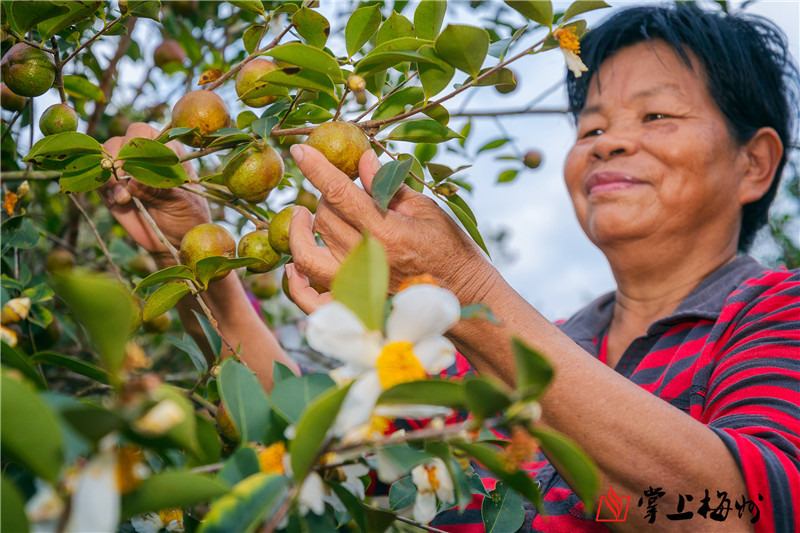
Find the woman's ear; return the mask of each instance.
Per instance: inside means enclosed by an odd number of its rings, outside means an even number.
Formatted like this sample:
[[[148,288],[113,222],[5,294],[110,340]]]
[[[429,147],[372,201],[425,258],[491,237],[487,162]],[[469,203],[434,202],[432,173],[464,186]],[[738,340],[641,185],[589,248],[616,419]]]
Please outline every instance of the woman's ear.
[[[767,192],[775,177],[775,172],[783,153],[783,143],[774,128],[765,127],[759,129],[749,142],[742,148],[746,159],[746,166],[739,185],[739,200],[742,205],[757,201]]]

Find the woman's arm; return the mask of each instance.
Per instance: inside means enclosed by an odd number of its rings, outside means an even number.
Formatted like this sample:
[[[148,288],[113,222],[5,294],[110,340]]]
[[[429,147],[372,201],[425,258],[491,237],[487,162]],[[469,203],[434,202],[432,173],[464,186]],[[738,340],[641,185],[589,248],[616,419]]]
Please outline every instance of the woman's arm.
[[[640,495],[651,486],[660,485],[667,490],[659,505],[671,512],[677,508],[678,494],[703,494],[704,489],[723,488],[731,494],[747,494],[738,464],[721,439],[710,428],[622,377],[583,350],[522,299],[483,258],[475,245],[431,200],[403,187],[384,214],[370,197],[309,147],[295,145],[291,150],[303,173],[323,195],[314,225],[329,247],[312,245],[310,215],[301,211],[294,215],[291,230],[292,249],[297,270],[315,281],[330,282],[339,261],[364,231],[369,231],[384,244],[392,269],[392,286],[406,276],[429,272],[444,287],[454,292],[464,304],[486,302],[504,326],[474,320],[461,323],[449,332],[458,347],[480,372],[495,374],[508,383],[515,382],[515,370],[509,337],[515,335],[546,356],[555,369],[555,378],[542,401],[543,423],[572,437],[596,460],[601,474],[601,494],[613,486],[618,494]],[[643,512],[632,510],[626,523],[608,523],[629,531],[685,530],[685,523],[662,521],[651,524],[642,521]],[[362,157],[360,175],[367,191],[378,167],[375,156],[369,152]],[[742,531],[750,522],[733,521],[704,523],[703,527]],[[313,294],[292,291],[296,301],[306,312],[318,305]],[[294,279],[295,287],[303,280]]]

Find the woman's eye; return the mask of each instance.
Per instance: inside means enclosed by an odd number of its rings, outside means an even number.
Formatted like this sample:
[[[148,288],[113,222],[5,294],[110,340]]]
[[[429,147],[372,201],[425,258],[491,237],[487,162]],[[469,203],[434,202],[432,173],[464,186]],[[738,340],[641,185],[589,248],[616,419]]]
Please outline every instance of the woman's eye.
[[[582,138],[584,138],[601,135],[604,131],[601,129],[597,128],[595,129],[589,130],[582,135]]]
[[[658,120],[663,119],[668,117],[664,114],[660,113],[650,113],[646,115],[646,121]]]

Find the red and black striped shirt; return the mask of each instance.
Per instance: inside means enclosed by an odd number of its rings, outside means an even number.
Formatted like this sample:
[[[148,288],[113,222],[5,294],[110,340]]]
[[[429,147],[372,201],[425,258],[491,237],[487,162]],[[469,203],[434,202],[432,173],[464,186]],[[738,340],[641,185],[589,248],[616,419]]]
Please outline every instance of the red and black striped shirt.
[[[717,494],[725,487],[709,487],[708,495],[693,495],[692,503],[677,511],[693,512],[693,518],[686,523],[688,530],[702,530],[704,520],[721,519],[728,498],[725,520],[753,520],[758,533],[800,531],[800,271],[770,270],[745,255],[713,272],[687,296],[674,313],[653,323],[645,335],[633,341],[614,369],[633,382],[707,425],[724,441],[742,469],[749,495]],[[565,532],[608,531],[603,525],[587,515],[580,500],[543,456],[525,466],[541,487],[544,498],[544,515],[527,503],[524,531]],[[605,334],[612,319],[614,296],[612,292],[594,301],[558,327],[591,355],[604,359]],[[476,496],[466,510],[451,509],[438,515],[431,525],[447,531],[470,532],[484,531],[480,514],[481,496]],[[473,371],[462,356],[446,373],[459,378]],[[646,513],[647,497],[640,494],[631,496],[629,513]],[[487,489],[494,489],[495,479],[476,465]],[[666,520],[666,514],[677,514],[675,509],[659,509],[655,519]],[[644,505],[636,505],[641,497]]]

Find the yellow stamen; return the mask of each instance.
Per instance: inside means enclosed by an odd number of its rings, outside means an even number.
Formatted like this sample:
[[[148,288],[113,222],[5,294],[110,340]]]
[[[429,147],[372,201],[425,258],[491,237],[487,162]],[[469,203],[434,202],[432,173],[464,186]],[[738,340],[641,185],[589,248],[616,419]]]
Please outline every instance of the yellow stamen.
[[[128,445],[120,447],[117,451],[117,484],[121,495],[128,494],[141,487],[143,480],[146,476],[146,467],[144,461],[143,451],[135,446]]]
[[[428,284],[438,286],[433,276],[429,273],[424,273],[424,274],[412,276],[407,278],[402,281],[398,287],[397,292],[404,290],[412,286],[422,284]]]
[[[165,524],[168,524],[173,521],[183,522],[183,513],[182,509],[178,508],[166,508],[168,509],[163,509],[158,512],[160,520]]]
[[[565,28],[560,28],[553,32],[553,37],[557,39],[561,48],[578,54],[580,53],[580,46],[579,39],[572,28],[567,27]]]
[[[530,433],[520,426],[514,426],[512,430],[511,442],[501,454],[501,461],[505,469],[509,472],[513,472],[518,470],[521,463],[529,460],[537,450],[538,446],[536,441],[530,434]]]
[[[7,213],[10,217],[13,215],[16,204],[17,204],[18,198],[17,194],[11,191],[6,191],[5,198],[2,207]]]
[[[425,468],[430,485],[433,492],[437,491],[440,485],[439,480],[437,474],[437,465],[425,465]]]
[[[370,420],[370,432],[376,432],[381,435],[384,435],[388,430],[390,426],[392,419],[388,417],[378,416],[373,415]]]
[[[384,389],[388,389],[398,384],[418,380],[425,379],[426,373],[421,364],[413,352],[413,344],[406,342],[395,342],[386,344],[383,349],[376,362],[377,371],[381,385]]]
[[[283,458],[286,452],[285,442],[279,441],[259,451],[258,456],[259,462],[262,472],[269,473],[284,474],[285,470],[283,464]]]

